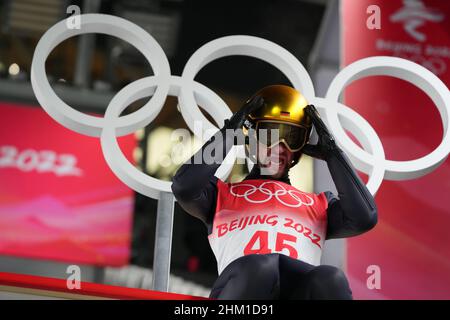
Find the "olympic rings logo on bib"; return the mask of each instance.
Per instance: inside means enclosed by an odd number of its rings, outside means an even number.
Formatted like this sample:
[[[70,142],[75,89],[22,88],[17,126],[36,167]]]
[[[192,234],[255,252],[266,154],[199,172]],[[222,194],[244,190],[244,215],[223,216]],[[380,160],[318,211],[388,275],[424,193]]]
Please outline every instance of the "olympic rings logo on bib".
[[[44,110],[60,124],[79,133],[100,138],[101,146],[106,161],[118,178],[135,191],[158,200],[160,192],[171,192],[171,182],[153,178],[136,169],[122,153],[117,142],[117,137],[137,131],[152,122],[161,110],[168,95],[178,97],[180,111],[190,130],[198,137],[206,139],[204,131],[216,130],[233,114],[226,103],[213,91],[194,80],[197,73],[208,63],[225,56],[242,55],[260,59],[274,66],[286,75],[293,87],[300,91],[310,103],[316,106],[339,144],[349,157],[356,168],[369,176],[367,187],[374,195],[384,179],[403,180],[420,177],[436,169],[446,158],[450,151],[450,134],[448,128],[450,120],[450,93],[444,83],[429,70],[413,62],[395,57],[370,57],[352,63],[339,72],[332,82],[324,98],[316,97],[312,80],[301,62],[283,47],[264,39],[251,36],[227,36],[209,42],[197,50],[188,60],[181,76],[171,75],[168,59],[161,47],[150,34],[140,27],[122,18],[103,14],[84,14],[79,16],[81,24],[80,29],[68,29],[66,19],[54,25],[43,35],[35,49],[31,70],[31,83],[37,99]],[[87,33],[100,33],[114,36],[131,44],[141,52],[151,65],[154,75],[137,80],[122,88],[109,103],[104,118],[88,115],[75,110],[60,99],[52,89],[46,76],[45,61],[53,49],[60,43],[70,37]],[[378,75],[387,75],[408,81],[424,91],[432,99],[439,111],[444,129],[443,140],[436,149],[422,158],[406,161],[387,160],[380,139],[368,122],[352,109],[337,101],[345,86],[358,79]],[[243,146],[234,146],[215,175],[225,181],[233,166],[233,159],[245,157]],[[149,96],[153,97],[143,107],[131,114],[120,116],[123,110],[133,102]],[[345,130],[350,131],[361,143],[363,149],[350,139]],[[198,106],[208,113],[217,124],[212,124],[202,113]],[[202,124],[199,131],[198,121]]]
[[[311,206],[314,204],[314,200],[308,195],[297,190],[288,190],[282,185],[273,181],[267,181],[258,186],[246,183],[240,183],[236,185],[232,185],[230,188],[230,193],[237,197],[243,197],[248,202],[257,204],[269,202],[274,197],[280,203],[288,207],[296,208],[303,205],[307,206]],[[274,192],[265,186],[270,184],[275,185],[276,187]],[[305,202],[301,199],[305,197],[307,201]]]

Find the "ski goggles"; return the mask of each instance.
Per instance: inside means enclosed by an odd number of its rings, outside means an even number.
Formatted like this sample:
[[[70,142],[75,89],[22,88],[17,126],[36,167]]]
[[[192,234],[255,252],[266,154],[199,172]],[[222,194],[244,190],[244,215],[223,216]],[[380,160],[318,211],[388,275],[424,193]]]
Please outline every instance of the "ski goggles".
[[[256,136],[257,141],[265,145],[270,148],[282,142],[285,144],[289,151],[296,152],[300,150],[306,143],[308,139],[311,128],[296,124],[289,124],[285,122],[279,122],[275,120],[261,120],[256,123],[254,131]]]

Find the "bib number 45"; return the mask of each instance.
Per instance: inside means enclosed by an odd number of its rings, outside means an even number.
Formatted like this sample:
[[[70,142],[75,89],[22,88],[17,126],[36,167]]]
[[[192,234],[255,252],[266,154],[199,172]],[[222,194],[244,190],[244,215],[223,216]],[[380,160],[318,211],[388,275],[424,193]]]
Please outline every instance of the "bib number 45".
[[[255,254],[268,254],[274,252],[280,252],[284,249],[287,249],[291,258],[298,259],[298,252],[295,246],[298,238],[292,235],[278,232],[276,234],[276,238],[275,247],[273,251],[269,246],[269,236],[268,231],[256,231],[244,249],[244,255]]]

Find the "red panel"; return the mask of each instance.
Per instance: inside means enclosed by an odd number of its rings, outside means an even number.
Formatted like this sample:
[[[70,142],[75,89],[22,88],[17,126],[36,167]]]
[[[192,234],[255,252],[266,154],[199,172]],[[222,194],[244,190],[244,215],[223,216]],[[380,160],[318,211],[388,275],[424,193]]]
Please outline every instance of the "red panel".
[[[40,108],[0,103],[0,254],[59,260],[87,264],[120,266],[127,263],[129,258],[133,200],[133,192],[116,177],[107,165],[102,155],[99,139],[78,134],[60,125]],[[136,144],[133,134],[119,139],[123,152],[130,159]]]
[[[450,222],[449,197],[450,191],[450,163],[448,159],[442,166],[428,176],[409,181],[384,181],[376,197],[380,218],[377,227],[367,234],[348,241],[348,272],[355,298],[380,299],[384,298],[403,299],[450,299],[450,247],[448,229]],[[380,55],[400,56],[422,64],[434,72],[448,85],[450,81],[450,1],[409,1],[416,6],[407,8],[404,1],[396,0],[387,1],[375,0],[344,0],[342,4],[343,48],[343,64],[347,65],[364,57]],[[443,131],[439,113],[429,98],[421,91],[412,85],[401,80],[385,77],[373,77],[360,80],[349,86],[345,93],[345,104],[358,111],[375,128],[383,143],[388,160],[410,160],[426,155],[441,142]],[[369,30],[366,26],[366,21],[369,16],[366,12],[368,5],[378,5],[381,10],[381,30]],[[366,270],[371,264],[381,267],[381,289],[369,290],[365,284],[368,277]]]

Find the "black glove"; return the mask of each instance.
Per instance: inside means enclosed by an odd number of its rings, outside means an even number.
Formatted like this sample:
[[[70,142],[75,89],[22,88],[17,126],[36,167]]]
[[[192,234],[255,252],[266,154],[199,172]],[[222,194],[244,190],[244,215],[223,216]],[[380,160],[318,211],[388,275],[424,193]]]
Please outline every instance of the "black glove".
[[[327,160],[332,153],[340,149],[337,145],[334,138],[322,120],[317,110],[314,105],[309,105],[304,108],[306,114],[309,116],[316,131],[318,135],[318,143],[315,145],[307,144],[303,147],[302,151],[303,153],[316,158],[327,161]]]
[[[246,119],[249,114],[256,110],[264,105],[264,99],[260,96],[255,96],[250,99],[242,106],[240,110],[233,114],[233,115],[229,120],[225,120],[225,127],[228,129],[242,129],[243,126]]]
[[[337,198],[330,192],[331,197],[328,201],[327,216],[327,232],[326,239],[331,239],[349,237],[361,234],[369,230],[375,226],[378,218],[376,205],[373,197],[358,175],[350,161],[346,155],[336,143],[334,138],[320,117],[316,109],[313,105],[309,105],[305,108],[305,112],[311,119],[312,123],[318,134],[318,143],[315,145],[306,144],[302,150],[306,154],[319,159],[325,160],[334,183],[338,192]]]

